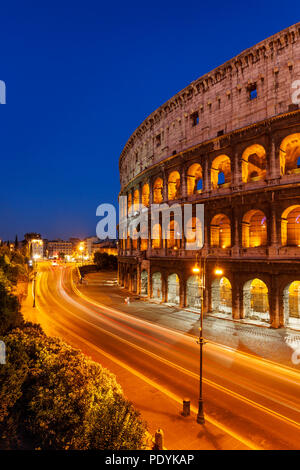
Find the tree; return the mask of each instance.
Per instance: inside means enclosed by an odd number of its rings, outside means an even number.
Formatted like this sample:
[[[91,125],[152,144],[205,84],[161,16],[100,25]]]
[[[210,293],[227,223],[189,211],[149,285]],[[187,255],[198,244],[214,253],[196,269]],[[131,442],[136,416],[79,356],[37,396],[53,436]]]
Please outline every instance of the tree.
[[[14,246],[15,250],[17,250],[19,246],[18,237],[16,234]]]

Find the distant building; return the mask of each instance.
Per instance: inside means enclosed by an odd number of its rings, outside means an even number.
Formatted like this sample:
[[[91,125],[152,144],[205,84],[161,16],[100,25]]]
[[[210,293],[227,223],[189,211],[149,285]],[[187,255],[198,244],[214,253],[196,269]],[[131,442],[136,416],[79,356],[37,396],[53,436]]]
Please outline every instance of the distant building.
[[[92,246],[92,257],[96,252],[105,253],[117,256],[118,252],[118,250],[116,242],[111,240],[100,241],[98,240],[99,241],[93,243]]]
[[[94,243],[100,242],[99,241],[98,237],[94,236],[91,237],[87,237],[84,241],[86,250],[86,254],[90,257],[89,258],[93,256],[93,247]]]
[[[41,234],[33,232],[31,233],[26,233],[24,237],[26,241],[24,241],[27,246],[28,251],[27,252],[30,257],[36,259],[42,259],[44,255],[44,243]]]
[[[62,253],[66,256],[71,256],[73,252],[73,245],[71,241],[66,241],[62,240],[58,239],[60,240],[48,240],[45,249],[48,258],[51,258],[58,257],[60,253]]]

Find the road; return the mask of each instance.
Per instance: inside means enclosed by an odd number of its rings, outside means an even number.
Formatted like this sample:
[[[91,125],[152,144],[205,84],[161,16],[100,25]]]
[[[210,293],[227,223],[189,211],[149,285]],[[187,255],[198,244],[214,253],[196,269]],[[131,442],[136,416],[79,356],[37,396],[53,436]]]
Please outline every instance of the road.
[[[194,337],[135,317],[94,301],[81,294],[73,282],[71,272],[73,268],[55,267],[45,263],[40,265],[37,281],[37,318],[47,333],[58,335],[88,353],[94,358],[96,350],[98,362],[108,361],[115,364],[131,376],[131,383],[143,381],[149,386],[160,391],[169,400],[180,403],[183,397],[189,397],[191,401],[191,409],[194,414],[197,410],[199,374],[199,348]],[[204,393],[206,420],[223,434],[227,434],[233,448],[268,449],[299,449],[300,427],[300,377],[297,371],[231,349],[220,345],[208,342],[205,346],[204,369]]]

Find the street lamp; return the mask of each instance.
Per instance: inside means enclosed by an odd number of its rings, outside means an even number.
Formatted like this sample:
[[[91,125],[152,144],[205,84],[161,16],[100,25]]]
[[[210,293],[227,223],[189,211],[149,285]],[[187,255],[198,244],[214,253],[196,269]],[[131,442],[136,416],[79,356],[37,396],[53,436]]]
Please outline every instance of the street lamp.
[[[203,335],[203,321],[204,299],[205,282],[206,270],[206,262],[207,254],[204,258],[200,258],[200,267],[198,261],[198,255],[197,253],[196,263],[194,267],[192,268],[192,272],[198,276],[198,285],[201,289],[201,302],[200,321],[199,336],[198,343],[200,346],[200,362],[199,389],[198,410],[197,419],[197,423],[204,424],[205,420],[203,406],[203,395],[202,391],[203,375],[203,346],[205,342]],[[222,275],[224,271],[220,268],[215,268],[214,272],[216,276],[217,275]],[[200,274],[201,276],[201,284],[200,281]]]

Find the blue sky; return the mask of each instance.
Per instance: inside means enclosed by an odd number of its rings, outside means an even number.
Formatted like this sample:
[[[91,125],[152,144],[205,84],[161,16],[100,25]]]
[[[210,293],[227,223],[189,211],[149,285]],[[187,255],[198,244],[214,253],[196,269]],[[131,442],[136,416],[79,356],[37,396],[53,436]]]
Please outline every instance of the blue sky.
[[[37,231],[47,238],[94,235],[97,221],[95,208],[102,202],[116,203],[119,190],[118,157],[129,136],[145,117],[166,100],[189,83],[248,47],[298,21],[299,3],[270,1],[257,3],[249,2],[141,2],[59,1],[12,1],[1,4],[0,31],[1,50],[0,79],[7,83],[7,105],[0,105],[1,167],[0,201],[0,239],[13,239],[17,233],[20,239],[26,231]]]

